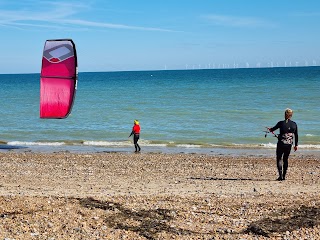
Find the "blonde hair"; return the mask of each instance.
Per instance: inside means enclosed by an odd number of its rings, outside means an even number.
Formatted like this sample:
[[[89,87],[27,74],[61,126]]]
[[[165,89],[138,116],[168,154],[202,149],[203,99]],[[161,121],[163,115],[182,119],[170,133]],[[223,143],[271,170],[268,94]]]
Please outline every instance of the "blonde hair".
[[[289,108],[288,107],[285,111],[285,118],[286,120],[291,118],[293,114],[293,110]]]

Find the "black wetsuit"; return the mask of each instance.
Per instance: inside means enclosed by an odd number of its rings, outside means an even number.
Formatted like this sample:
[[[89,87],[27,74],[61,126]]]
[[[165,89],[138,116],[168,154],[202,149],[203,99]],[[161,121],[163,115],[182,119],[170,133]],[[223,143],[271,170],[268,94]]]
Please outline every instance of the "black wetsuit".
[[[134,134],[134,137],[133,138],[136,152],[139,152],[141,149],[138,143],[139,138],[140,134]]]
[[[298,129],[297,124],[289,119],[287,120],[279,121],[275,126],[269,129],[271,133],[272,132],[278,129],[280,129],[280,133],[278,136],[278,140],[276,153],[277,157],[277,165],[279,176],[278,180],[285,180],[285,176],[287,172],[288,166],[288,160],[291,150],[293,142],[293,138],[294,138],[295,146],[298,146]]]

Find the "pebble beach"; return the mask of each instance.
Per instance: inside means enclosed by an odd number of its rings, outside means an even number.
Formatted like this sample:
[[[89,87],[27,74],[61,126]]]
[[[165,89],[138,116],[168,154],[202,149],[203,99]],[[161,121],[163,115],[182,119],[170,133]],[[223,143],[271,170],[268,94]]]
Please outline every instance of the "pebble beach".
[[[320,239],[320,157],[316,155],[290,156],[286,181],[277,181],[275,158],[267,156],[235,156],[191,154],[140,153],[141,154],[108,152],[92,153],[73,153],[67,152],[45,153],[8,151],[0,153],[0,239],[46,239],[50,240],[71,239]]]

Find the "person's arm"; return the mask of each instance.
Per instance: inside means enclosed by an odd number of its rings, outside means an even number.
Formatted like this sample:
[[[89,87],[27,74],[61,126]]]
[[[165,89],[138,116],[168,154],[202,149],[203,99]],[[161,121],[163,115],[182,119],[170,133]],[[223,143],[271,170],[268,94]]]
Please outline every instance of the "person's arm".
[[[134,133],[133,129],[132,131],[128,138],[132,136]]]
[[[280,122],[278,122],[274,127],[270,128],[267,129],[272,133],[280,127]]]
[[[295,141],[294,151],[296,151],[298,150],[298,128],[296,125],[296,130],[294,134],[295,136],[294,135]]]

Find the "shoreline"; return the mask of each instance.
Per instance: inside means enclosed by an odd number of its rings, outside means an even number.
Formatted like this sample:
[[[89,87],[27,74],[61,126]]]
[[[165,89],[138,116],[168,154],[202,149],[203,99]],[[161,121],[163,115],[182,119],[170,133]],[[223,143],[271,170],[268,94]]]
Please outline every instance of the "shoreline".
[[[142,149],[141,153],[171,154],[202,154],[212,156],[216,155],[219,156],[254,156],[275,157],[276,148],[252,147],[245,148],[240,146],[240,147],[235,146],[231,147],[179,147],[157,146],[145,146],[141,145]],[[0,152],[23,152],[46,153],[57,153],[61,152],[80,153],[88,153],[92,154],[97,153],[128,153],[126,154],[134,153],[134,146],[118,147],[91,146],[63,145],[56,146],[38,145],[29,146],[25,145],[20,145],[0,144]],[[307,156],[313,156],[320,157],[320,149],[308,148],[299,148],[298,151],[294,152],[292,147],[292,150],[290,156],[300,156],[298,157]]]

